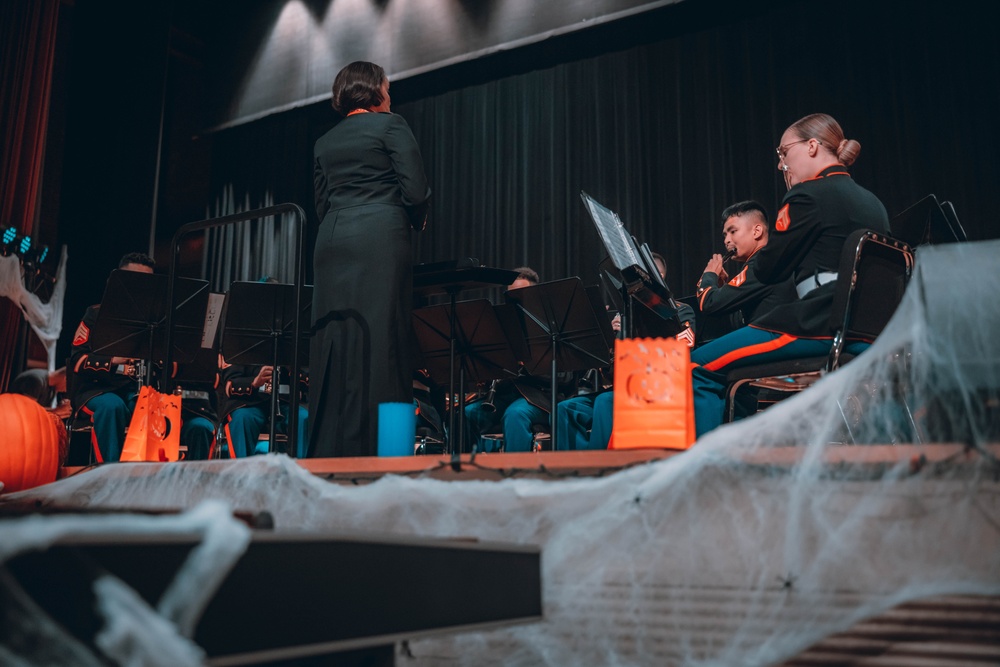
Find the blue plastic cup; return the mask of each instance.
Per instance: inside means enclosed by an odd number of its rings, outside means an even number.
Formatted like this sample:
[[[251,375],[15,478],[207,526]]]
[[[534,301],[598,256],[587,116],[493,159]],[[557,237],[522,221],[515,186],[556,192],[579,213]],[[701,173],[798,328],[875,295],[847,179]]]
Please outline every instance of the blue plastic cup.
[[[379,457],[411,456],[415,454],[416,403],[390,402],[379,404],[378,409],[378,440],[377,445]]]

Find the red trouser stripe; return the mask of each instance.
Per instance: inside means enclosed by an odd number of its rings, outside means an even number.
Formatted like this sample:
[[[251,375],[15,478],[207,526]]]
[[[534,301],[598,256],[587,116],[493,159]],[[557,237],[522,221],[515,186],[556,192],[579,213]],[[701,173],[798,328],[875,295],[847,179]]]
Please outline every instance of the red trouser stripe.
[[[231,414],[227,419],[226,424],[224,428],[228,450],[230,459],[234,459],[236,458],[231,435],[230,430]]]
[[[779,338],[766,342],[735,349],[703,366],[707,370],[712,371],[716,371],[734,362],[747,357],[774,351],[783,347],[797,340],[796,337],[786,334],[782,334]]]
[[[89,416],[91,420],[91,438],[92,449],[97,463],[103,463],[103,460],[97,438],[97,432],[93,425],[93,412],[84,405],[80,410]]]

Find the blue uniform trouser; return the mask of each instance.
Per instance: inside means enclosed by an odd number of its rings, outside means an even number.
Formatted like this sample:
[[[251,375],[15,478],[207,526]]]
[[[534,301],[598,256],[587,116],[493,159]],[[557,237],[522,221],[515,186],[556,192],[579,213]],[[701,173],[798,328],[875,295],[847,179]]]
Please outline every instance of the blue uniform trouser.
[[[504,408],[498,404],[494,413],[483,409],[481,402],[473,403],[465,407],[465,425],[468,439],[476,443],[476,451],[486,451],[487,442],[478,436],[482,433],[487,433],[501,425],[504,438],[504,451],[509,452],[531,452],[533,438],[532,425],[536,424],[548,426],[549,422],[549,414],[520,396]]]
[[[91,438],[95,456],[99,462],[116,462],[120,460],[126,430],[136,403],[137,394],[131,393],[124,397],[114,392],[108,392],[91,398],[82,408],[82,413],[90,415],[93,426]]]
[[[180,442],[187,447],[187,453],[186,460],[203,460],[207,459],[215,433],[215,424],[205,417],[188,414],[183,420],[180,438]]]
[[[594,450],[607,449],[612,425],[613,392],[600,393],[574,397],[561,402],[557,405],[557,439],[556,448],[560,450]],[[596,414],[600,405],[600,415]]]
[[[726,374],[733,369],[754,365],[827,355],[832,345],[832,339],[806,339],[749,327],[743,327],[693,350],[691,354],[693,395],[697,437],[701,436],[722,424],[727,390]],[[847,344],[845,350],[853,354],[858,354],[870,345],[860,342]]]
[[[464,411],[464,451],[489,452],[496,451],[495,440],[481,438],[482,434],[499,432],[502,417],[509,404],[502,396],[498,395],[493,399],[494,410],[487,409],[483,401],[476,401],[465,406]]]
[[[242,458],[252,454],[266,454],[269,449],[269,443],[257,441],[267,424],[270,410],[269,406],[252,405],[238,408],[229,415],[226,427],[226,434],[229,439],[232,453],[236,458]],[[297,432],[296,455],[301,459],[305,454],[307,443],[308,409],[300,404]],[[281,418],[276,426],[277,433],[286,430],[287,421]],[[288,406],[282,406],[287,412]]]
[[[505,411],[502,420],[505,445],[505,452],[531,452],[534,434],[531,427],[536,424],[547,427],[549,423],[549,416],[547,412],[533,405],[522,397],[512,402]]]
[[[557,439],[555,450],[580,450],[589,448],[590,431],[593,419],[593,411],[594,393],[570,398],[558,403],[556,409]]]
[[[599,394],[594,403],[594,411],[590,442],[592,449],[607,449],[611,439],[613,424],[614,391]]]

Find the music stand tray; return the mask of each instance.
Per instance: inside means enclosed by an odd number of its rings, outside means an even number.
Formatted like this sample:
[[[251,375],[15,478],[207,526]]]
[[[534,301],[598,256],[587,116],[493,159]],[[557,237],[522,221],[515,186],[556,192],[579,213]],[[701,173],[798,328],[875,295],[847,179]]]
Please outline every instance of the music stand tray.
[[[454,380],[456,369],[459,375],[459,396],[464,396],[466,378],[477,383],[516,375],[518,358],[494,306],[486,298],[425,307],[413,311],[413,329],[427,372],[440,385],[448,384],[454,398]],[[452,454],[460,452],[464,437],[464,411],[461,402],[453,398],[449,417],[448,446]],[[457,410],[457,430],[454,422]]]
[[[291,365],[293,350],[293,334],[296,317],[301,317],[298,367],[308,366],[308,331],[311,321],[312,286],[302,286],[303,303],[299,309],[295,308],[295,286],[291,284],[251,282],[233,282],[226,297],[223,315],[223,328],[221,350],[226,362],[230,364],[287,366]],[[275,341],[277,345],[277,356],[275,356]]]
[[[465,378],[477,383],[516,375],[518,360],[491,302],[485,299],[459,302],[455,303],[456,327],[454,332],[456,365]],[[424,366],[435,381],[442,386],[448,382],[451,372],[451,305],[442,304],[413,310],[414,333],[424,361]]]
[[[610,362],[610,350],[615,336],[603,305],[594,302],[594,293],[585,289],[579,277],[572,277],[505,292],[506,301],[517,306],[522,315],[520,320],[528,350],[528,357],[523,359],[525,370],[534,375],[548,373],[554,356],[560,370],[571,371],[607,366]]]
[[[414,266],[413,287],[415,293],[424,295],[443,294],[453,295],[466,290],[493,287],[500,285],[510,285],[518,276],[517,272],[511,270],[479,266],[465,266],[452,262],[441,262],[427,265],[418,265]]]
[[[168,276],[116,269],[110,274],[105,290],[91,340],[94,353],[148,360],[147,383],[151,380],[152,362],[166,358],[166,327]],[[209,281],[178,277],[175,289],[174,322],[175,335],[173,339],[171,355],[173,360],[183,363],[193,361],[201,343],[209,292]]]

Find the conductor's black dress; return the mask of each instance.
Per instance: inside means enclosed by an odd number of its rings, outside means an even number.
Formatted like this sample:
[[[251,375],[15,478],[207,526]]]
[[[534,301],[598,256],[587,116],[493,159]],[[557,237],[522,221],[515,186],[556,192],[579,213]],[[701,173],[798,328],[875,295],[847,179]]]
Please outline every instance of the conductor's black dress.
[[[412,284],[411,233],[423,223],[430,194],[417,143],[404,118],[391,113],[362,112],[349,115],[316,142],[314,150],[314,178],[317,215],[321,221],[314,250],[313,335],[310,347],[310,457],[377,455],[377,406],[383,402],[412,402],[411,331]]]

